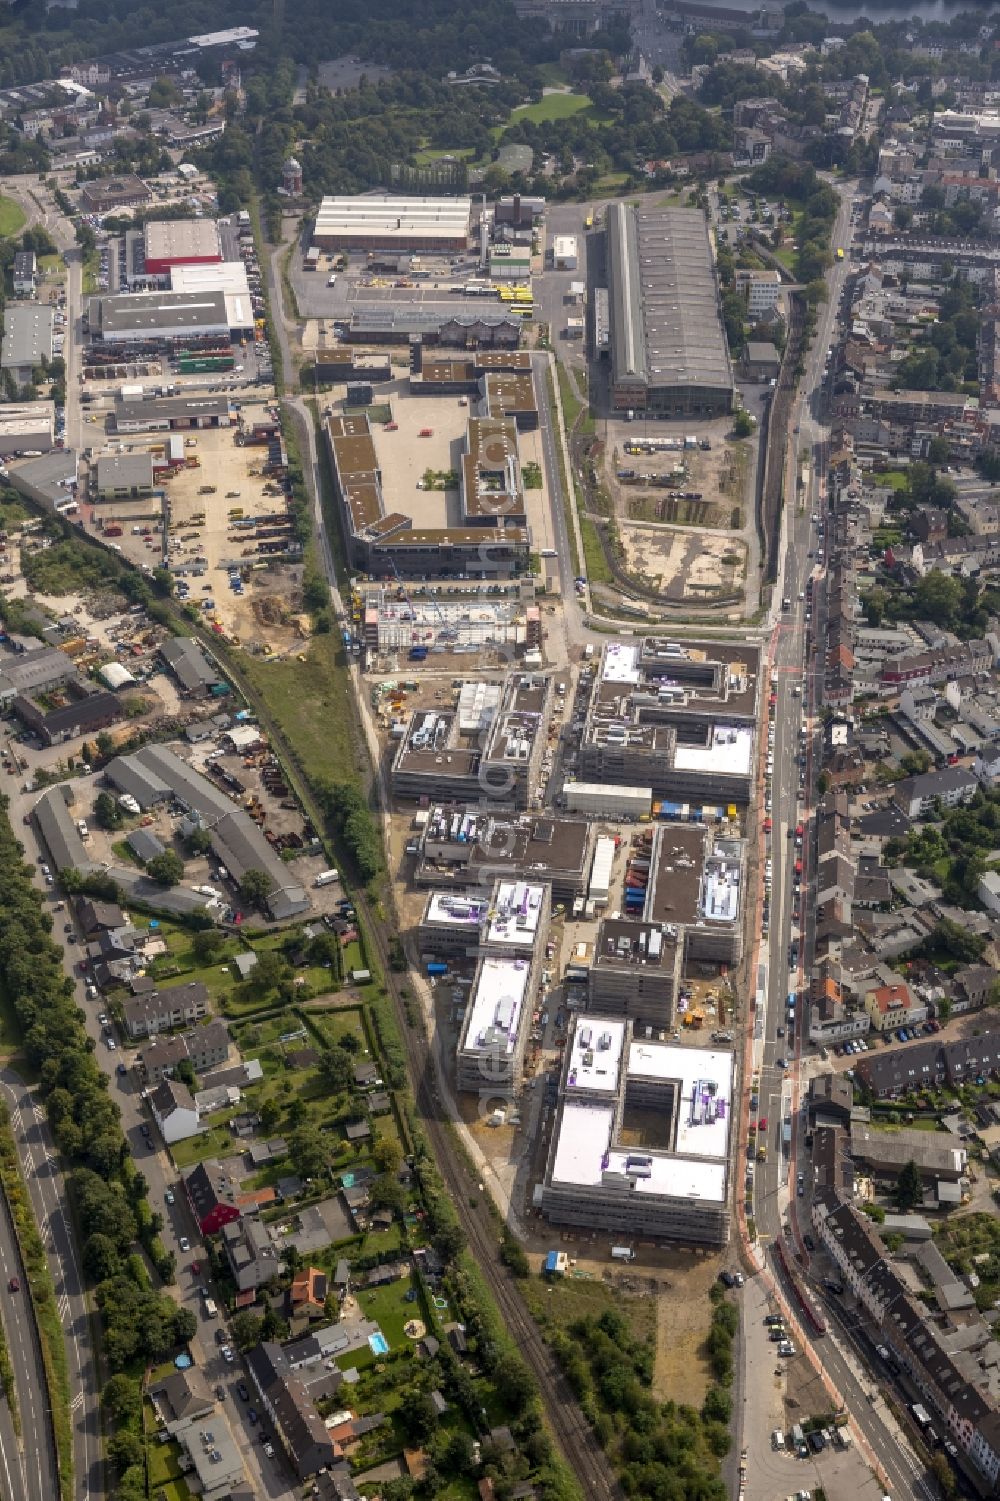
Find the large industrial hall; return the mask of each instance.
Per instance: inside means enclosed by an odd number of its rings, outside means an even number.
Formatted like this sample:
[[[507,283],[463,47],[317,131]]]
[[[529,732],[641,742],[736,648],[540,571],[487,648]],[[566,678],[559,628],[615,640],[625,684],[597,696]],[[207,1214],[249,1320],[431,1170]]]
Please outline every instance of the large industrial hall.
[[[614,408],[669,416],[722,415],[733,409],[734,384],[707,227],[701,211],[674,208],[645,214],[626,204],[612,204],[606,217],[611,329],[612,395]]]

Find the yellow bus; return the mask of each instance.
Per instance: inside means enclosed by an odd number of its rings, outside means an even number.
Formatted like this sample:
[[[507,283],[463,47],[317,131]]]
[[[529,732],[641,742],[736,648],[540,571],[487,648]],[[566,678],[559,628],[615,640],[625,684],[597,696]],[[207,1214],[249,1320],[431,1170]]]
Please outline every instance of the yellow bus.
[[[589,230],[593,228],[594,218],[593,213],[587,215],[585,222],[585,228]]]
[[[512,305],[512,311],[516,313],[523,321],[531,321],[533,318],[533,303],[516,303]]]
[[[836,256],[839,261],[843,261],[845,257],[845,253],[843,248],[838,247],[836,251]]]

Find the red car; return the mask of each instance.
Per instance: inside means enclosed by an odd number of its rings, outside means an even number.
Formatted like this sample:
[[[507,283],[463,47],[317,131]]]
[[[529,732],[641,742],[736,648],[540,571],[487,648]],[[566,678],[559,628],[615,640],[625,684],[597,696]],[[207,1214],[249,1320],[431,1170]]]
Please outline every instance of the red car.
[[[15,1293],[20,1292],[20,1286],[19,1279],[15,1276],[11,1276],[8,1285],[10,1292]]]
[[[764,823],[764,831],[768,834],[772,832],[772,821],[771,817],[766,817]]]
[[[766,1130],[768,1122],[766,1116],[759,1118],[758,1123],[758,1130]]]

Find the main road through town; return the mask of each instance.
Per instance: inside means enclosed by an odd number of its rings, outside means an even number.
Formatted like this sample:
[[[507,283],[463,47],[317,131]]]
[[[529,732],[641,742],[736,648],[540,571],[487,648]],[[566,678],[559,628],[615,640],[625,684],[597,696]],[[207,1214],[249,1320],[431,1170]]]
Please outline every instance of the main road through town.
[[[803,1093],[797,1080],[809,1021],[801,993],[814,945],[809,826],[821,727],[818,715],[822,695],[826,612],[826,467],[829,443],[825,362],[833,338],[848,260],[836,264],[829,279],[829,301],[820,308],[816,335],[806,363],[793,433],[795,478],[786,487],[784,554],[778,589],[790,608],[779,611],[770,642],[772,686],[776,696],[770,851],[773,875],[769,938],[761,943],[760,962],[767,966],[765,1010],[755,1012],[754,1066],[760,1080],[759,1114],[767,1117],[766,1161],[757,1166],[753,1191],[754,1219],[759,1238],[776,1278],[781,1276],[772,1250],[775,1240],[787,1235],[789,1250],[807,1265],[809,1257],[802,1240],[809,1189],[797,1196],[798,1173],[808,1180]],[[847,1345],[831,1317],[829,1333],[817,1342],[816,1353],[890,1484],[894,1500],[926,1501],[928,1494],[920,1466],[870,1398],[861,1360]],[[849,247],[851,195],[846,193],[834,230],[834,245]],[[787,1000],[791,991],[799,993],[793,1037],[788,1032]],[[792,1121],[791,1150],[782,1150],[782,1123]],[[802,892],[794,891],[796,858],[803,860]],[[799,822],[806,826],[801,852],[793,836]],[[805,485],[798,483],[802,465],[806,464]]]

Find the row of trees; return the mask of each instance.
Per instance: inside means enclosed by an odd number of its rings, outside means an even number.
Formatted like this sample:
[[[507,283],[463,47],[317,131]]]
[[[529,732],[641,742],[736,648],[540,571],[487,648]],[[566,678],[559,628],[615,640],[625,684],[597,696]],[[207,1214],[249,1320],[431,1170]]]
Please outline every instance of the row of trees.
[[[115,1101],[94,1055],[94,1044],[86,1030],[84,1013],[75,1003],[73,982],[62,971],[62,952],[51,937],[52,922],[35,887],[9,820],[7,799],[0,800],[0,984],[17,1019],[24,1054],[35,1071],[56,1145],[73,1170],[70,1187],[82,1232],[82,1261],[89,1278],[98,1281],[97,1300],[104,1317],[104,1351],[112,1369],[120,1369],[137,1357],[157,1359],[191,1333],[191,1316],[168,1299],[153,1295],[141,1257],[134,1250],[140,1233],[149,1252],[157,1259],[157,1223],[145,1202],[146,1184],[132,1163]],[[141,1453],[126,1455],[130,1489],[137,1496],[145,1482]],[[159,1263],[164,1276],[173,1274],[169,1258]]]

